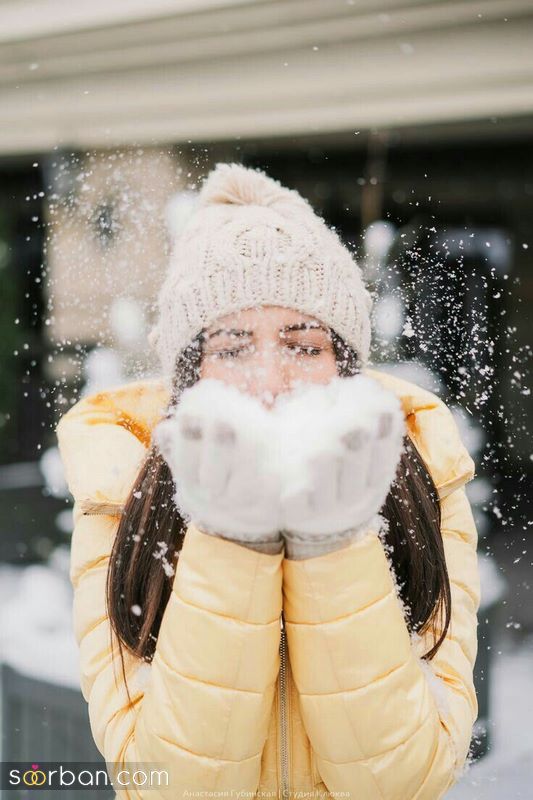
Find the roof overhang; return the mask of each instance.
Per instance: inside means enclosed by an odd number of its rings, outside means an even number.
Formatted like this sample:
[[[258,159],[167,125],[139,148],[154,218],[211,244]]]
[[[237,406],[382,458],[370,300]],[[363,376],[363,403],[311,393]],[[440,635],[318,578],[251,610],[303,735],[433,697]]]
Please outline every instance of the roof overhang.
[[[153,144],[335,134],[346,136],[369,130],[452,124],[478,120],[525,118],[533,113],[533,5],[530,0],[217,0],[137,0],[74,2],[68,0],[0,0],[0,101],[1,105],[0,154],[47,152],[57,146],[78,149],[134,144]]]

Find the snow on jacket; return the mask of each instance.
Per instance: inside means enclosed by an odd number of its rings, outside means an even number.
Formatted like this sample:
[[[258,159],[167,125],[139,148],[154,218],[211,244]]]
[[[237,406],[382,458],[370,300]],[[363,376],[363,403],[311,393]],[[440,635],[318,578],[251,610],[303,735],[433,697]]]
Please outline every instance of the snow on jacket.
[[[169,402],[168,391],[158,379],[138,381],[82,398],[61,417],[56,430],[68,484],[75,501],[70,575],[74,590],[74,630],[80,648],[81,682],[95,743],[108,762],[157,762],[171,768],[171,787],[158,790],[120,790],[116,797],[171,798],[198,796],[316,798],[335,793],[350,800],[438,800],[455,781],[464,767],[478,707],[473,682],[473,668],[477,652],[477,615],[480,599],[476,528],[463,485],[474,476],[474,463],[461,441],[452,413],[437,396],[409,382],[369,368],[364,371],[400,396],[409,433],[437,485],[442,511],[442,533],[452,593],[452,622],[444,642],[429,665],[419,657],[432,646],[432,638],[410,636],[387,557],[378,536],[369,535],[345,548],[314,558],[295,561],[261,553],[188,527],[151,665],[124,651],[133,707],[128,705],[116,648],[110,649],[109,622],[105,608],[105,582],[111,548],[120,513],[150,444],[151,432]]]

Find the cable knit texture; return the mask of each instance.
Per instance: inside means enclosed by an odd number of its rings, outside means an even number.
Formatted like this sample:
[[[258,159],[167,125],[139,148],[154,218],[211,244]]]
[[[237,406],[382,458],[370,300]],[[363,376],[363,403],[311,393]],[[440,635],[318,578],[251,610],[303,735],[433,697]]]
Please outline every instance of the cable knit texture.
[[[158,319],[149,334],[149,342],[156,350],[167,384],[171,379],[177,356],[203,327],[207,327],[220,316],[245,308],[266,304],[289,307],[319,318],[337,331],[357,352],[362,366],[367,363],[369,354],[371,297],[363,282],[359,267],[348,249],[298,192],[287,188],[261,171],[235,164],[219,163],[208,175],[198,196],[196,208],[175,242],[168,270],[158,295]]]

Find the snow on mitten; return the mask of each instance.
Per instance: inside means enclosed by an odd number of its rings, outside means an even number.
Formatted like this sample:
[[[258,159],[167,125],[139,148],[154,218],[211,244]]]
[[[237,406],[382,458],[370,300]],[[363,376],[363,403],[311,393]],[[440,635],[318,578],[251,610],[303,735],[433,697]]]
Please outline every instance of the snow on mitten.
[[[380,522],[375,518],[385,502],[401,456],[405,429],[405,419],[399,398],[370,377],[360,374],[349,378],[336,377],[326,385],[308,384],[289,395],[278,396],[274,411],[278,417],[284,445],[284,475],[281,502],[282,523],[286,557],[299,559],[330,552],[346,545],[369,527]]]
[[[154,429],[154,440],[170,468],[175,484],[174,500],[181,512],[206,533],[217,535],[266,553],[280,553],[284,546],[280,531],[280,469],[277,457],[273,417],[258,400],[219,380],[209,378],[201,380],[185,390],[171,416],[161,421]]]

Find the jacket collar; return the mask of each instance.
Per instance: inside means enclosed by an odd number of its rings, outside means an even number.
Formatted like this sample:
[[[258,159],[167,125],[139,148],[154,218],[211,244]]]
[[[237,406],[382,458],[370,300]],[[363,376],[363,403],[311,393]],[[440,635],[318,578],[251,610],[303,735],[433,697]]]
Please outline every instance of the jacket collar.
[[[385,387],[396,393],[401,401],[406,420],[407,431],[432,477],[441,499],[472,479],[475,474],[475,464],[461,439],[457,424],[451,411],[437,395],[411,382],[385,372],[366,368],[366,374],[377,380]]]

